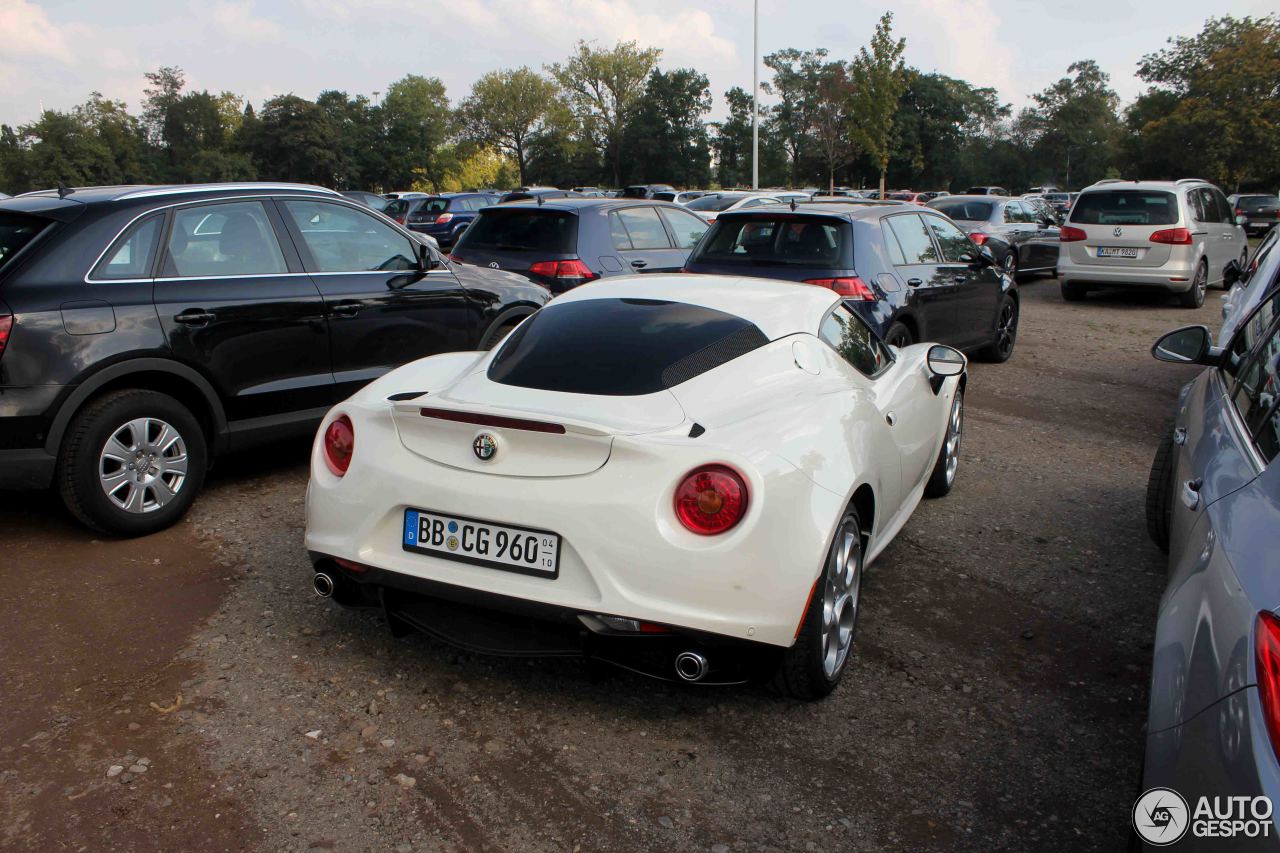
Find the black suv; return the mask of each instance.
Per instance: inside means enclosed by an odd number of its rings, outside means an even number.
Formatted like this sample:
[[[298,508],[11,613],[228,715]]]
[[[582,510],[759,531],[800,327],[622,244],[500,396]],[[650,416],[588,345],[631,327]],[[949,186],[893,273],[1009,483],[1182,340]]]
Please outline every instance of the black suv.
[[[488,266],[521,273],[557,294],[592,280],[624,274],[679,271],[708,226],[704,220],[675,204],[638,199],[574,198],[535,203],[527,201],[488,207],[460,238],[449,258],[470,265]]]
[[[412,235],[360,205],[322,188],[282,184],[225,184],[160,187],[111,187],[39,192],[0,201],[0,488],[43,488],[55,484],[71,513],[92,528],[119,535],[147,534],[175,522],[193,502],[213,456],[266,441],[311,433],[327,409],[378,375],[423,355],[489,346],[548,300],[547,292],[520,277],[487,268],[452,267]]]

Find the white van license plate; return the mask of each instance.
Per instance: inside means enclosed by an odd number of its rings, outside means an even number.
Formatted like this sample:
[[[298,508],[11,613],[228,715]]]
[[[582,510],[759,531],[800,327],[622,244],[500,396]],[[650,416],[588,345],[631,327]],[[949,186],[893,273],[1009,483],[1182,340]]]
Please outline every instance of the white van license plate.
[[[1099,247],[1097,251],[1097,256],[1101,258],[1107,257],[1135,259],[1139,256],[1139,251],[1137,248],[1117,247]]]
[[[404,550],[497,569],[551,578],[558,577],[560,537],[550,532],[493,523],[446,513],[414,509],[405,509],[402,546]]]

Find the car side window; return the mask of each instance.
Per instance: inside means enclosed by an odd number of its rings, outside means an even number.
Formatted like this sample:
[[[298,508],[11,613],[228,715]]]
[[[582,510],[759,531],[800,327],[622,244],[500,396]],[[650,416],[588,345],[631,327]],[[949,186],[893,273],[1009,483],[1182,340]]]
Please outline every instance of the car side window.
[[[1224,372],[1233,377],[1238,377],[1244,364],[1260,339],[1266,334],[1280,310],[1280,291],[1262,302],[1248,319],[1243,322],[1232,340],[1222,368]]]
[[[609,216],[610,232],[615,250],[628,250],[633,248],[630,237],[622,221],[617,212],[611,212]]]
[[[832,347],[844,360],[861,373],[869,377],[877,375],[890,359],[888,352],[863,321],[842,304],[838,304],[823,320],[819,332],[819,338]]]
[[[332,203],[289,199],[282,202],[312,257],[311,272],[344,272],[408,270],[417,268],[417,252],[412,242],[398,231],[372,216],[354,208]]]
[[[966,263],[961,257],[977,255],[973,243],[964,232],[951,223],[936,216],[929,215],[924,217],[933,231],[945,260],[950,263]]]
[[[116,240],[91,274],[91,279],[105,281],[150,278],[164,215],[160,213],[152,215],[132,226]]]
[[[699,217],[678,210],[668,209],[662,209],[661,215],[670,227],[675,236],[678,248],[691,248],[696,245],[708,229],[708,224]]]
[[[636,207],[617,211],[617,215],[630,238],[631,248],[640,250],[647,249],[661,249],[672,248],[669,239],[660,219],[656,207]]]
[[[1280,326],[1273,324],[1241,373],[1232,399],[1256,447],[1268,464],[1280,450],[1280,380]]]
[[[930,236],[930,231],[919,215],[913,214],[891,216],[882,220],[897,239],[902,251],[906,264],[936,264],[941,260]]]
[[[1208,222],[1214,219],[1213,210],[1204,190],[1198,188],[1188,192],[1188,199],[1195,221],[1200,222]]]
[[[1218,217],[1218,221],[1224,224],[1234,224],[1233,208],[1220,190],[1215,187],[1207,191],[1213,199],[1217,210]]]
[[[1005,205],[1004,209],[1003,218],[1005,223],[1015,223],[1024,222],[1025,218],[1022,216],[1021,207],[1017,202],[1010,202]]]
[[[279,274],[288,270],[280,247],[263,205],[257,201],[194,206],[178,210],[174,215],[167,246],[166,269],[177,277],[214,277]]]

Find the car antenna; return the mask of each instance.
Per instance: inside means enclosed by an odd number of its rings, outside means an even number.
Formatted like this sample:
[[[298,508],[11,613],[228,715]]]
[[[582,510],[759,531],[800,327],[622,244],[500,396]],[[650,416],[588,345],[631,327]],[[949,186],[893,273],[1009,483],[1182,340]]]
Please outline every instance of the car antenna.
[[[75,192],[75,190],[66,186],[60,182],[57,186],[57,192],[60,199],[64,199],[69,195]]]
[[[790,208],[793,213],[797,209],[797,205],[796,201],[793,197],[790,201]]]
[[[544,198],[541,194],[536,196],[537,205],[541,207],[544,203]]]

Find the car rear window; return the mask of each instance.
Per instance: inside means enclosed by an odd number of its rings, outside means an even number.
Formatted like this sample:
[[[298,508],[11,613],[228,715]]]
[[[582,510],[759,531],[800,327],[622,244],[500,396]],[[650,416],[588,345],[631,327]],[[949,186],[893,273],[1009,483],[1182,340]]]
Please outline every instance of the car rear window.
[[[488,378],[501,384],[552,391],[603,396],[632,396],[650,394],[679,384],[768,343],[768,338],[757,326],[738,316],[704,307],[663,300],[635,299],[596,299],[548,305],[519,326],[506,340],[488,369]]]
[[[846,255],[845,246],[851,236],[840,220],[823,217],[808,217],[792,215],[774,216],[756,214],[751,216],[733,216],[720,219],[699,245],[693,260],[710,263],[731,263],[793,266],[830,269],[851,266],[852,262]]]
[[[710,194],[694,200],[686,205],[687,209],[713,212],[725,210],[744,197],[744,194]]]
[[[46,228],[51,224],[49,220],[18,213],[0,211],[0,268],[4,267],[12,257],[33,240]]]
[[[673,192],[661,191],[653,193],[653,199],[657,200],[670,202],[674,200],[677,194]]]
[[[410,200],[393,200],[382,211],[388,216],[394,219],[403,219],[406,215],[410,208],[412,203]]]
[[[1237,207],[1247,211],[1251,211],[1280,207],[1280,197],[1270,196],[1246,196],[1240,198],[1237,202]]]
[[[1177,201],[1174,193],[1156,190],[1101,190],[1081,194],[1077,199],[1070,216],[1070,222],[1081,224],[1122,225],[1165,225],[1177,223],[1179,217]]]
[[[573,252],[576,239],[576,217],[566,212],[523,209],[491,210],[483,211],[462,237],[458,249],[484,249],[504,251],[534,251],[553,254],[568,254]]]
[[[1065,203],[1070,199],[1067,193],[1048,193],[1043,196],[1046,201],[1050,203]]]
[[[928,206],[956,220],[971,221],[986,221],[990,219],[994,205],[990,202],[972,201],[938,201]]]

